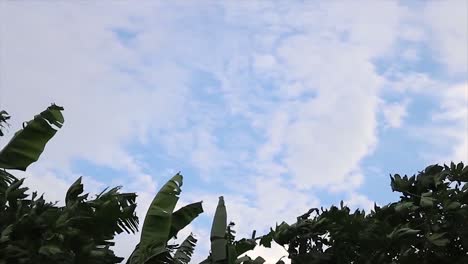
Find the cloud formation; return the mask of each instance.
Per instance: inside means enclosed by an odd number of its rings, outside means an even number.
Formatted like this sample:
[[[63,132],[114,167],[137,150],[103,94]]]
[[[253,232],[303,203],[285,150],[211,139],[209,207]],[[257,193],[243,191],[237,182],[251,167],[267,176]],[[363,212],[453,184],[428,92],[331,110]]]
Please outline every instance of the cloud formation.
[[[12,131],[52,102],[65,106],[66,124],[48,146],[41,160],[26,174],[28,185],[45,192],[51,200],[61,199],[68,185],[79,175],[85,175],[91,192],[108,185],[124,185],[126,190],[138,192],[139,214],[141,220],[154,194],[171,173],[181,169],[192,186],[183,185],[188,201],[204,199],[208,218],[192,227],[203,241],[218,195],[225,195],[230,217],[238,223],[239,234],[248,236],[252,228],[265,231],[277,221],[290,220],[311,207],[345,198],[352,207],[370,208],[371,202],[362,186],[373,175],[366,175],[362,163],[375,154],[386,133],[404,133],[434,149],[425,157],[425,161],[446,162],[450,159],[468,161],[467,118],[467,23],[466,2],[452,1],[405,4],[394,1],[378,2],[373,1],[320,3],[227,2],[217,3],[207,1],[202,4],[153,2],[136,5],[123,2],[77,3],[60,3],[4,2],[0,11],[0,69],[0,108],[8,110],[13,116]],[[117,248],[121,255],[129,255],[139,236],[120,236]],[[207,254],[208,246],[206,240],[196,255],[197,260]],[[276,249],[267,253],[270,261],[275,261],[282,255]],[[101,168],[111,170],[108,176],[97,175]],[[373,188],[387,189],[387,182]],[[88,168],[76,164],[83,161],[89,163]],[[334,198],[318,196],[324,191]],[[407,151],[405,145],[397,151]]]

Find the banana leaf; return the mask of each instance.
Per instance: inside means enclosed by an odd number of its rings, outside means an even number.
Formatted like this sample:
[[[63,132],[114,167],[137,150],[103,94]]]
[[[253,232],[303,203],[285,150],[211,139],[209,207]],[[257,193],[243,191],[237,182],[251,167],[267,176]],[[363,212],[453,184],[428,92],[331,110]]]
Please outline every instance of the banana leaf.
[[[127,263],[143,263],[157,256],[157,254],[162,254],[166,252],[167,243],[171,229],[172,223],[172,215],[179,198],[181,191],[181,187],[183,183],[183,177],[178,173],[172,178],[162,187],[153,200],[147,213],[144,221],[141,233],[140,242],[136,247],[129,260]]]
[[[202,213],[203,213],[202,202],[196,202],[183,207],[178,210],[172,214],[172,220],[170,232],[168,238],[170,239],[177,236],[177,233],[189,224],[197,217]]]
[[[174,255],[174,264],[188,264],[190,261],[196,245],[197,239],[192,235],[194,234],[190,234],[181,244],[177,250]]]
[[[210,239],[211,243],[211,258],[213,262],[223,261],[227,259],[227,241],[226,237],[227,219],[227,214],[223,196],[220,195],[217,207],[214,217],[212,226],[211,231],[211,235]]]
[[[44,111],[34,117],[34,119],[26,123],[22,129],[18,131],[4,148],[0,152],[0,168],[9,169],[25,170],[32,163],[38,160],[47,143],[55,134],[59,128],[61,128],[64,122],[64,118],[61,112],[63,108],[56,105],[52,105]]]

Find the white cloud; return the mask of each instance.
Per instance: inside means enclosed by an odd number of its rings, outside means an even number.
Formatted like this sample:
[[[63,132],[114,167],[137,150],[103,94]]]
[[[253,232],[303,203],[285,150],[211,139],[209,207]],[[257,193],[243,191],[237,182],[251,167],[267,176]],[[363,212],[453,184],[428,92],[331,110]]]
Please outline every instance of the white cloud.
[[[403,73],[397,69],[390,69],[384,74],[388,78],[385,82],[389,90],[394,91],[400,93],[419,93],[428,94],[432,92],[436,93],[440,91],[441,83],[437,81],[432,78],[428,74],[422,73]],[[388,80],[392,78],[394,80]]]
[[[319,6],[327,13],[315,12],[310,5],[288,7],[283,19],[279,19],[283,24],[299,32],[285,37],[278,36],[276,41],[262,42],[262,47],[273,50],[276,62],[271,71],[275,73],[275,80],[280,79],[278,96],[290,99],[277,102],[269,106],[261,95],[254,100],[245,100],[242,112],[247,116],[262,120],[260,127],[267,135],[267,141],[260,148],[261,158],[278,155],[274,163],[278,166],[278,160],[292,176],[297,188],[325,187],[342,182],[347,174],[359,167],[359,161],[371,152],[377,141],[375,131],[379,89],[383,82],[374,69],[371,59],[391,48],[397,37],[399,7],[392,3],[386,6],[386,12],[381,12],[382,6],[365,5],[369,14],[376,14],[372,17],[353,15],[362,11],[355,4],[349,5],[332,4]],[[276,10],[263,6],[247,6],[242,8],[261,9],[259,20],[265,19],[271,27],[278,21]],[[243,12],[249,18],[249,11],[234,9],[236,19],[240,21],[250,21],[239,17]],[[273,109],[280,109],[285,117],[277,121],[271,113]],[[232,88],[227,83],[224,88],[241,97],[245,92]],[[251,115],[259,106],[266,114]],[[271,40],[271,31],[265,37]],[[236,71],[231,78],[240,74]],[[295,18],[288,20],[293,14]],[[282,135],[280,131],[288,131]]]
[[[418,61],[420,58],[418,50],[414,48],[410,48],[406,49],[402,52],[401,57],[406,60],[412,62]]]
[[[468,161],[468,83],[460,84],[450,87],[443,92],[441,100],[441,110],[433,115],[433,120],[436,122],[440,121],[440,129],[438,129],[446,138],[454,142],[453,145],[450,156],[445,158],[444,162],[448,158],[452,161],[457,162],[461,161],[466,162]],[[445,127],[443,121],[453,122],[452,125],[446,126]]]
[[[259,256],[265,259],[267,264],[268,263],[275,263],[280,259],[281,259],[287,264],[291,263],[291,261],[286,257],[288,257],[288,253],[286,249],[279,245],[274,242],[272,242],[272,244],[271,248],[267,248],[262,246],[257,246],[255,249],[244,254],[254,259]]]
[[[358,193],[352,192],[354,193],[350,193],[348,198],[344,201],[344,204],[348,206],[352,210],[360,209],[364,209],[366,213],[369,213],[374,207],[374,202],[364,195]]]
[[[405,25],[400,29],[399,34],[402,39],[413,42],[420,42],[426,39],[426,33],[423,28],[419,27],[420,26],[409,25]],[[407,13],[407,15],[411,15],[409,14]]]
[[[466,162],[468,159],[468,98],[467,94],[468,92],[467,84],[463,83],[452,85],[438,82],[436,86],[430,87],[426,90],[418,92],[417,96],[428,96],[437,102],[438,109],[430,111],[430,119],[422,124],[412,124],[407,127],[408,131],[412,137],[428,144],[433,150],[421,153],[421,157],[429,163],[446,163],[452,161],[457,162],[461,161]],[[438,97],[433,97],[435,93]]]
[[[79,158],[88,160],[99,165],[136,172],[140,170],[139,162],[124,149],[126,145],[135,141],[150,128],[154,129],[162,125],[172,126],[183,111],[183,107],[170,107],[174,105],[184,105],[187,89],[180,88],[184,80],[183,75],[178,77],[179,85],[160,83],[152,90],[146,89],[134,79],[115,68],[120,65],[133,66],[135,71],[146,67],[134,62],[139,60],[134,53],[120,44],[108,28],[110,24],[129,23],[125,17],[119,18],[111,15],[108,21],[102,20],[91,6],[77,5],[65,5],[57,7],[63,15],[53,15],[46,5],[39,5],[35,12],[30,12],[31,8],[26,8],[22,5],[7,4],[8,12],[3,12],[2,17],[3,22],[2,34],[3,38],[1,66],[3,70],[1,92],[4,106],[11,112],[16,124],[29,119],[52,102],[65,106],[66,124],[46,149],[42,165],[50,159],[54,163],[49,165],[55,167],[59,164],[64,167],[73,159]],[[74,14],[74,8],[81,13],[91,12],[87,16]],[[16,18],[28,16],[26,20]]]
[[[257,55],[255,56],[254,57],[254,67],[260,70],[267,70],[272,68],[276,63],[276,58],[271,55]]]
[[[401,102],[388,103],[383,106],[383,113],[387,127],[394,128],[400,128],[403,124],[404,118],[408,115],[407,110],[408,105],[409,101],[405,100]]]
[[[284,96],[289,99],[298,99],[303,95],[305,95],[308,89],[302,83],[295,81],[297,82],[293,82],[282,85],[279,89],[280,89],[280,94]]]
[[[269,124],[266,124],[269,126],[266,131],[268,139],[266,144],[260,147],[257,154],[260,161],[269,161],[275,158],[276,155],[280,153],[283,147],[283,140],[287,131],[288,121],[289,123],[288,117],[289,118],[288,114],[282,108],[282,111],[278,111],[271,115]]]
[[[337,183],[331,186],[330,186],[329,190],[330,192],[335,193],[353,190],[357,189],[363,184],[364,180],[364,176],[361,172],[357,171],[352,171],[344,177],[343,181]]]
[[[461,84],[455,85],[444,90],[441,97],[440,109],[441,111],[433,116],[433,121],[445,121],[443,120],[452,121],[462,121],[468,117],[468,83]]]
[[[192,163],[199,169],[202,177],[207,177],[209,172],[226,166],[227,158],[223,157],[226,154],[220,150],[216,142],[216,138],[212,135],[214,134],[207,131],[200,131],[196,133],[195,146],[191,151],[191,155],[190,153]],[[214,157],[218,157],[215,160]]]
[[[43,170],[35,173],[34,174],[29,172],[19,173],[18,172],[14,173],[15,176],[21,178],[25,178],[25,186],[29,187],[29,193],[36,191],[38,195],[44,194],[44,198],[48,201],[55,202],[57,201],[59,205],[63,205],[65,201],[65,196],[68,189],[72,183],[63,179],[58,177],[54,173],[50,171]],[[89,186],[85,182],[86,186],[85,187],[87,192]],[[51,186],[53,186],[53,192],[52,190]]]
[[[467,47],[468,39],[468,3],[464,1],[451,0],[453,1],[431,1],[427,2],[424,12],[424,22],[430,27],[431,35],[431,40],[434,44],[433,47],[438,56],[436,58],[446,65],[451,73],[455,73],[466,74],[468,71],[468,64],[467,60],[468,56],[468,51]]]

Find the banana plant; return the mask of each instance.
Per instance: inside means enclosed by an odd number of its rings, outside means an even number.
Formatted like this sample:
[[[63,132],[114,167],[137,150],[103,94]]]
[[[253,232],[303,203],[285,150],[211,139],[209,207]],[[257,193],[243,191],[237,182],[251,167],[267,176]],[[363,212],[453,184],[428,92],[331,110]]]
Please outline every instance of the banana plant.
[[[190,262],[197,240],[193,235],[194,234],[190,234],[181,244],[178,248],[174,255],[173,259],[174,259],[173,263],[176,264],[187,264]]]
[[[114,236],[123,232],[134,233],[138,230],[138,219],[135,213],[136,193],[120,193],[118,187],[103,191],[93,199],[88,199],[88,194],[83,193],[84,188],[80,178],[66,191],[65,206],[58,206],[54,203],[48,203],[34,191],[29,198],[28,188],[23,186],[24,179],[17,179],[7,172],[0,170],[0,176],[3,175],[5,180],[0,180],[0,264],[41,263],[56,263],[69,264],[76,263],[99,264],[113,264],[120,263],[124,258],[117,257],[112,249]]]
[[[1,151],[0,149],[0,169],[8,169],[25,170],[32,163],[38,160],[47,143],[56,133],[59,128],[61,128],[64,122],[64,118],[61,112],[63,108],[54,104],[53,104],[44,111],[34,117],[34,119],[25,123],[22,129],[15,133],[13,137]],[[5,111],[0,111],[0,131],[4,126],[9,117]],[[1,136],[4,134],[0,132]]]
[[[260,257],[252,260],[249,256],[238,257],[241,255],[250,250],[254,249],[256,245],[255,238],[255,230],[252,235],[252,238],[235,241],[235,232],[232,228],[234,223],[227,224],[227,213],[223,195],[219,199],[212,224],[210,240],[211,242],[211,252],[207,259],[206,259],[199,264],[262,264],[266,261]]]
[[[178,232],[190,223],[203,212],[202,202],[198,202],[187,205],[174,212],[177,203],[181,192],[181,187],[183,183],[183,177],[179,172],[162,187],[153,200],[147,212],[143,225],[141,233],[140,241],[129,258],[126,264],[144,264],[167,263],[174,263],[176,259],[180,261],[185,261],[191,257],[196,241],[193,237],[186,238],[187,243],[183,243],[180,247],[168,244],[169,240],[177,237]],[[178,248],[174,255],[171,253]]]

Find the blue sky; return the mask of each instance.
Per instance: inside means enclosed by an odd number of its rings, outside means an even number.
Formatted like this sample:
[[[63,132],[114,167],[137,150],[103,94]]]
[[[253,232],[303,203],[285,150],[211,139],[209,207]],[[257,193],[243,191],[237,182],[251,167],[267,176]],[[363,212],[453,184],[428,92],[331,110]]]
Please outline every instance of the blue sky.
[[[53,102],[65,107],[66,125],[49,144],[40,161],[23,174],[28,185],[43,192],[52,200],[62,200],[68,186],[83,174],[87,191],[96,193],[106,186],[123,185],[125,190],[139,193],[139,214],[142,219],[152,198],[162,184],[179,170],[185,176],[181,204],[203,200],[206,211],[185,233],[192,231],[201,238],[195,258],[200,259],[208,254],[208,231],[218,195],[225,195],[230,219],[236,221],[239,235],[247,235],[254,229],[264,233],[279,220],[294,221],[295,217],[312,207],[330,205],[343,200],[353,208],[369,208],[373,203],[384,204],[398,198],[389,188],[389,173],[414,174],[431,163],[468,162],[468,105],[467,2],[461,1],[230,1],[121,2],[78,3],[0,2],[0,108],[5,109],[13,116],[11,131]],[[126,256],[137,242],[137,236],[123,235],[117,238],[117,252]],[[253,255],[260,254],[273,262],[286,253],[277,247],[270,250],[259,248]]]

